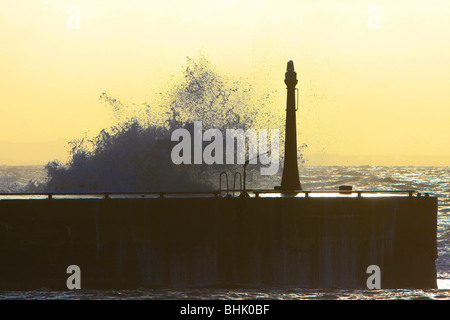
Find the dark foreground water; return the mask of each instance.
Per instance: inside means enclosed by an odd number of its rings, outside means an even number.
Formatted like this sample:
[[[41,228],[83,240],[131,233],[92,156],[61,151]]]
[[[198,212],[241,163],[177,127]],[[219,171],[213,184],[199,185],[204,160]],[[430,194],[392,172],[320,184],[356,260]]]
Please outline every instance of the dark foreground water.
[[[241,290],[209,289],[190,289],[184,290],[166,289],[108,290],[90,290],[58,291],[42,289],[43,290],[25,291],[0,291],[0,299],[69,299],[82,300],[86,299],[105,300],[113,300],[134,299],[138,300],[151,299],[179,300],[182,299],[206,300],[213,299],[245,299],[296,300],[301,299],[324,300],[366,300],[407,299],[416,300],[431,299],[448,300],[450,297],[450,289],[424,290],[335,290],[313,289],[272,290],[250,289]]]
[[[0,299],[343,299],[450,299],[450,167],[397,167],[363,166],[346,167],[340,166],[326,166],[322,167],[306,167],[300,168],[302,185],[304,190],[323,190],[336,189],[340,184],[353,185],[353,189],[364,190],[410,190],[437,195],[439,200],[438,225],[438,258],[436,262],[439,290],[357,290],[289,289],[282,290],[276,289],[236,289],[230,290],[220,289],[180,289],[162,290],[148,289],[126,290],[96,290],[54,291],[45,289],[30,291],[0,291]],[[45,176],[42,166],[22,167],[0,166],[0,192],[11,192],[18,191],[31,179],[44,180]],[[248,184],[249,188],[271,188],[275,185],[279,185],[279,177],[266,177],[262,179],[251,174]]]

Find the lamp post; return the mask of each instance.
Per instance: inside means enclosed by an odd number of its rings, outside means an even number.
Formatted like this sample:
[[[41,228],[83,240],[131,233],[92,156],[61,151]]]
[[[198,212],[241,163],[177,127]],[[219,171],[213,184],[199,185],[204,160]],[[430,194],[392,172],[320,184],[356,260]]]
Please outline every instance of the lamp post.
[[[281,190],[289,192],[290,191],[302,190],[299,177],[297,158],[297,148],[296,125],[296,112],[295,89],[298,82],[296,73],[294,70],[294,65],[291,59],[287,64],[287,71],[285,74],[285,83],[287,87],[286,121],[285,142],[285,152],[283,172],[282,175]]]

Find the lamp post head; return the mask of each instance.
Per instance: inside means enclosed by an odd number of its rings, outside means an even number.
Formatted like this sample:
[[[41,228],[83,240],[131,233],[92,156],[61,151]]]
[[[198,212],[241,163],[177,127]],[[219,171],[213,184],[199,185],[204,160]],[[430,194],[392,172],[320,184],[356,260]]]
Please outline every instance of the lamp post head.
[[[285,84],[286,84],[288,88],[293,87],[294,89],[298,82],[297,78],[297,74],[294,69],[294,64],[292,60],[289,60],[287,64],[287,71],[285,74]]]
[[[294,68],[294,64],[292,60],[289,60],[287,64],[287,71],[295,71]]]

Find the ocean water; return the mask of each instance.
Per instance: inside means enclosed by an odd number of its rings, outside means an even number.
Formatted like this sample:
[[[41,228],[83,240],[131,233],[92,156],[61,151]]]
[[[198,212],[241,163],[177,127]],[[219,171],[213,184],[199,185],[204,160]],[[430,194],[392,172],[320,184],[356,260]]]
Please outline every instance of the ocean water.
[[[422,167],[406,166],[396,167],[374,166],[305,166],[300,168],[301,182],[304,190],[334,190],[340,185],[352,185],[354,190],[415,190],[422,193],[429,193],[438,197],[438,258],[436,262],[438,285],[438,290],[364,290],[298,289],[287,289],[283,290],[269,288],[259,289],[179,289],[161,290],[151,289],[123,290],[93,290],[55,291],[44,288],[32,291],[0,291],[0,299],[340,299],[344,300],[353,299],[450,299],[450,167]],[[44,181],[46,177],[43,167],[37,166],[0,166],[0,192],[18,192],[31,180]],[[256,171],[249,175],[248,188],[270,188],[281,183],[279,176],[267,176],[261,179]]]

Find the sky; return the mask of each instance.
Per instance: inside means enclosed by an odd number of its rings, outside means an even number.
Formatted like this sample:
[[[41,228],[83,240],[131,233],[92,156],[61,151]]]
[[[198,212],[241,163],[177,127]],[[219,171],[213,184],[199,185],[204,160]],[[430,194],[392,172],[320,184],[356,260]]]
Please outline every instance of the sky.
[[[151,102],[152,95],[165,85],[172,75],[180,74],[188,56],[195,57],[204,52],[219,72],[229,76],[247,78],[260,92],[277,90],[272,107],[274,113],[285,111],[285,93],[284,74],[288,60],[293,60],[299,79],[300,100],[297,115],[298,141],[306,144],[305,157],[312,164],[450,165],[450,2],[446,0],[196,0],[185,1],[119,0],[20,0],[12,1],[0,0],[0,165],[44,164],[67,155],[67,142],[87,132],[95,133],[112,123],[110,110],[98,99],[102,91],[124,101]]]

